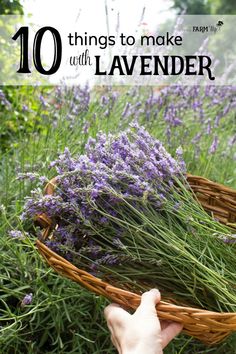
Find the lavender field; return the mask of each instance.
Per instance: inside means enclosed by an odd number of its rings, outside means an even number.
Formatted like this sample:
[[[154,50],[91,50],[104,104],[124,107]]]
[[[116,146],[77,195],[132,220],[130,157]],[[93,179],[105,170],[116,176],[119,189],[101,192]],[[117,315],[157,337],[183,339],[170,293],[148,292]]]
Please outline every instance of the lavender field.
[[[29,87],[0,89],[0,115],[1,119],[0,142],[1,165],[0,182],[0,228],[1,232],[0,245],[1,254],[0,265],[0,353],[83,353],[115,353],[103,316],[103,309],[108,302],[82,289],[78,285],[60,277],[46,266],[36,250],[35,241],[39,230],[21,216],[26,198],[31,190],[37,188],[41,190],[47,180],[56,175],[55,165],[50,164],[68,149],[72,155],[84,153],[88,138],[94,138],[98,132],[106,133],[118,133],[124,131],[130,123],[142,126],[155,138],[160,140],[168,152],[174,156],[179,153],[186,163],[186,168],[189,173],[202,176],[236,189],[236,87],[226,87],[172,86],[163,88],[123,87],[98,87],[91,90],[87,87],[73,87],[37,88]],[[236,336],[232,335],[223,343],[213,347],[207,347],[197,340],[181,335],[169,344],[165,352],[171,354],[216,353],[221,354],[236,353]]]

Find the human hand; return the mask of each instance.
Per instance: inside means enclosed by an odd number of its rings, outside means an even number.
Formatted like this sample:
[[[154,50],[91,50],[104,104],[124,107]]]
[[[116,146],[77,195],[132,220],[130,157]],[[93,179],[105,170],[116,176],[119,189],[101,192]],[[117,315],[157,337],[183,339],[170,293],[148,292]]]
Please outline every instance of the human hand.
[[[137,309],[134,314],[130,314],[117,304],[110,304],[105,308],[104,312],[108,327],[111,333],[111,339],[119,354],[159,354],[163,353],[163,350],[173,338],[181,332],[183,326],[179,323],[167,321],[159,321],[156,311],[156,306],[160,301],[160,293],[156,288],[142,294],[140,306]]]

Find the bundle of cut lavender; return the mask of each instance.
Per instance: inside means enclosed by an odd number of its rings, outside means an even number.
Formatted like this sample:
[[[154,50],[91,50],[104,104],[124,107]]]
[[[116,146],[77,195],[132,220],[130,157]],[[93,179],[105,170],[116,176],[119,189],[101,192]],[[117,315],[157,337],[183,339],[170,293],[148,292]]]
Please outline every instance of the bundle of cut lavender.
[[[38,214],[46,213],[57,225],[52,239],[45,241],[50,248],[79,267],[121,286],[128,286],[135,290],[145,290],[151,287],[158,287],[164,298],[170,298],[180,303],[215,311],[236,312],[236,273],[234,269],[235,257],[234,243],[224,241],[233,240],[230,230],[216,221],[206,213],[194,197],[185,178],[185,165],[181,157],[181,149],[178,148],[176,160],[167,152],[159,141],[155,139],[143,128],[134,123],[126,131],[116,135],[99,133],[96,139],[89,138],[83,155],[72,157],[68,149],[55,161],[51,163],[51,167],[56,168],[57,179],[54,194],[49,196],[37,191],[26,201],[24,218],[31,218]]]

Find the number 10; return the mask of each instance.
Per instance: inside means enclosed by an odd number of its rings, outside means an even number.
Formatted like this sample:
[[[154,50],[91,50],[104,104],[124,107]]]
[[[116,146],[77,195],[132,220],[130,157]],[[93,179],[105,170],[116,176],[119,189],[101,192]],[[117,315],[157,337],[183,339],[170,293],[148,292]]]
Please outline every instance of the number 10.
[[[60,66],[62,57],[62,44],[61,37],[58,31],[52,27],[48,26],[44,27],[37,31],[34,39],[33,48],[33,59],[36,70],[40,73],[44,75],[51,75],[57,72]],[[19,73],[31,73],[29,66],[29,54],[28,50],[29,34],[29,27],[21,27],[15,34],[11,39],[16,40],[20,37],[21,52],[20,57],[20,68],[16,71]],[[46,70],[44,68],[41,61],[41,45],[43,37],[46,31],[50,31],[53,37],[54,43],[54,57],[52,65],[50,69]]]

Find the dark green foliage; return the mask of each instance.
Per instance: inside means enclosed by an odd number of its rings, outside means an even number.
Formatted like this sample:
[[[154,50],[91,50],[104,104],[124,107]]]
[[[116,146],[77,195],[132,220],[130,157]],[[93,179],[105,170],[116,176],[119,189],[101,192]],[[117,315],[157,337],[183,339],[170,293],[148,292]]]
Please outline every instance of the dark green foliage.
[[[228,1],[222,0],[174,0],[174,4],[173,7],[178,10],[176,11],[180,14],[184,12],[185,14],[190,15],[196,15],[200,14],[204,15],[211,14],[224,14],[231,15],[236,14],[236,1],[234,0],[226,0]]]
[[[226,0],[222,0],[218,2],[220,3],[216,9],[216,14],[226,14],[231,15],[236,14],[236,4],[235,0],[230,0],[224,1]],[[211,0],[212,2],[214,1],[212,0]]]
[[[184,14],[193,15],[204,14],[208,14],[211,12],[211,8],[209,3],[207,1],[203,0],[174,0],[174,5],[172,6],[177,9],[179,14],[184,13]]]
[[[23,8],[19,0],[1,0],[0,5],[0,14],[3,15],[18,15],[16,14],[22,15],[23,13]]]
[[[21,140],[34,132],[35,133],[43,132],[46,120],[48,124],[50,109],[49,103],[45,104],[42,102],[42,98],[48,96],[48,88],[40,89],[29,86],[11,87],[7,86],[0,89],[0,122],[1,126],[0,133],[0,152],[3,152],[7,150],[11,147],[16,147]]]

